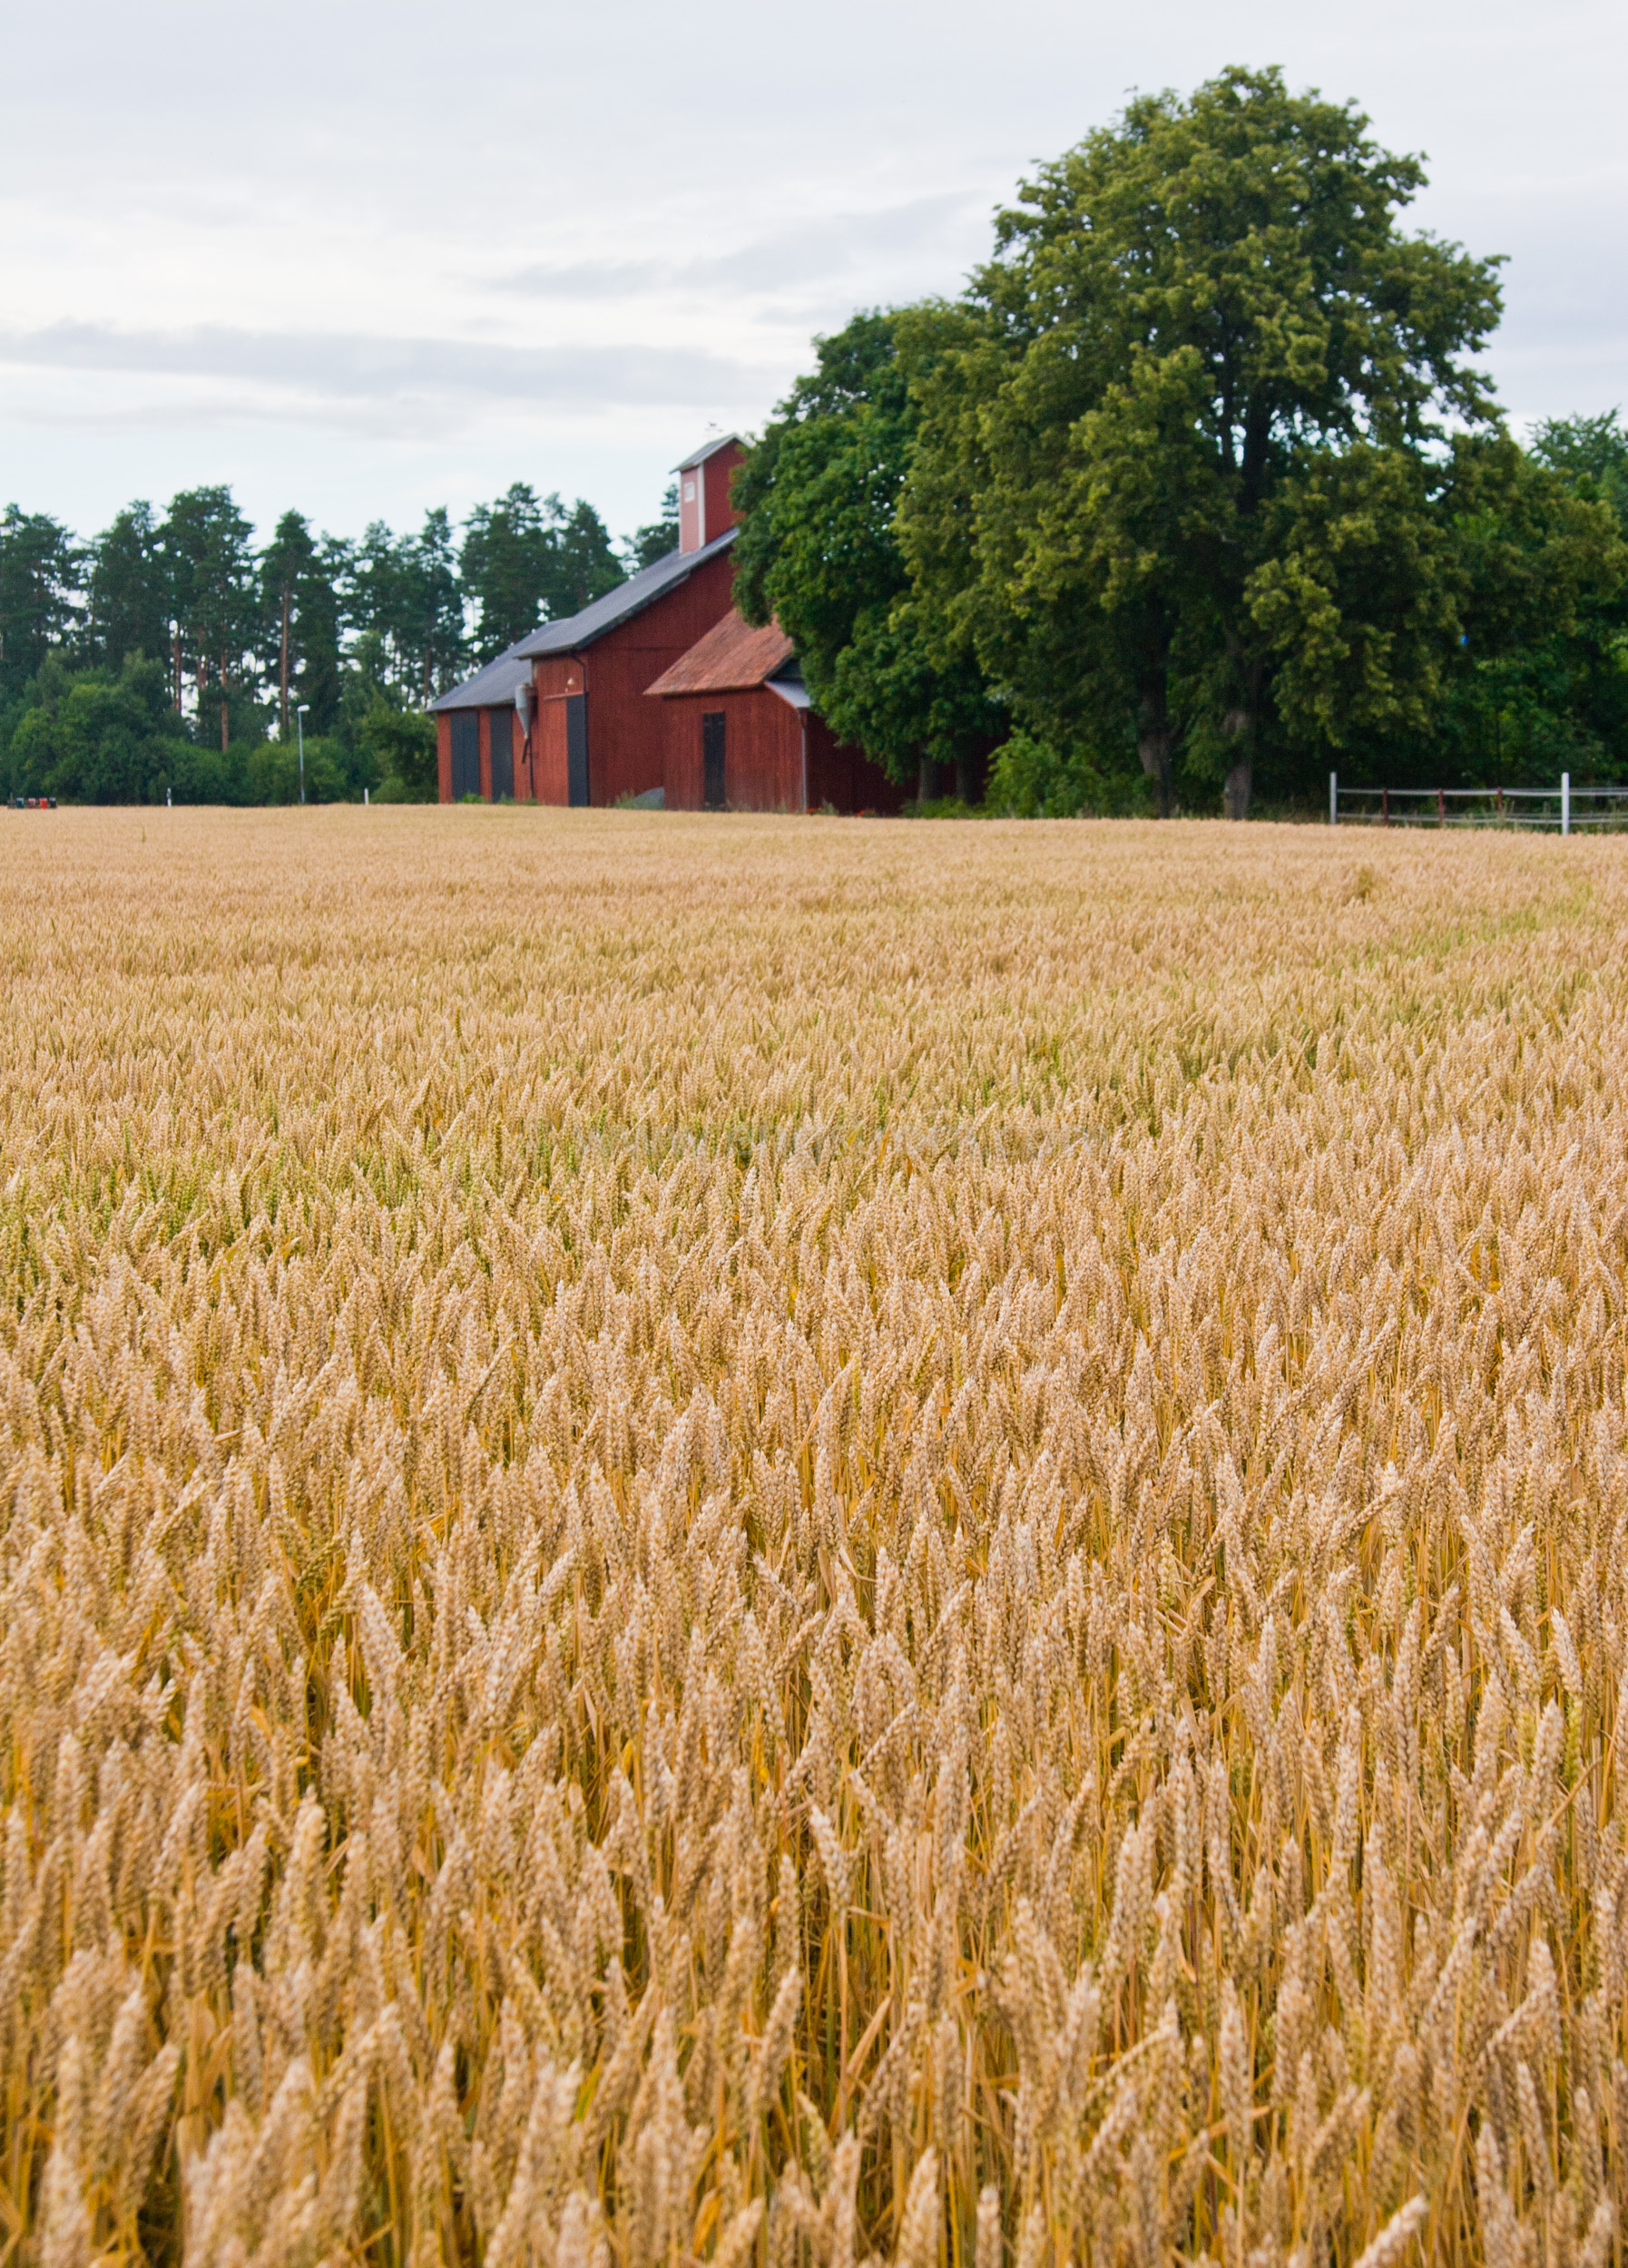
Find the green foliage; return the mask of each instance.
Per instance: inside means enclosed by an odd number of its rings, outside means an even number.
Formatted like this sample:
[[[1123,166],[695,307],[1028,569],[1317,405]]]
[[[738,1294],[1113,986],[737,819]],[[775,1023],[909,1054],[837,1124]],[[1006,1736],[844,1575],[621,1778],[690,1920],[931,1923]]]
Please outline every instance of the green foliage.
[[[397,709],[382,697],[376,699],[363,720],[358,737],[377,768],[382,799],[434,802],[437,793],[437,750],[436,719],[425,712]],[[383,797],[387,783],[400,792]]]
[[[258,579],[251,550],[252,528],[237,505],[228,486],[208,486],[178,494],[157,533],[156,544],[164,567],[180,669],[196,683],[201,725],[206,710],[219,717],[221,750],[228,747],[233,719],[233,697],[252,687],[260,626]],[[172,689],[178,707],[182,692],[179,682]]]
[[[580,498],[559,523],[550,560],[550,574],[544,591],[547,620],[563,620],[577,612],[620,584],[626,578],[603,520],[592,505]],[[559,498],[551,496],[547,503],[551,512],[559,506]]]
[[[1229,808],[1244,808],[1262,730],[1324,739],[1349,694],[1373,731],[1417,721],[1430,702],[1430,641],[1449,634],[1426,465],[1448,418],[1472,432],[1490,425],[1493,406],[1472,364],[1499,311],[1495,267],[1396,226],[1424,177],[1417,162],[1379,150],[1355,107],[1289,93],[1279,72],[1227,71],[1187,100],[1148,95],[1038,174],[998,223],[996,258],[976,276],[966,304],[970,335],[916,381],[924,467],[902,503],[898,525],[917,586],[967,633],[1021,719],[1061,741],[1111,709],[1167,808],[1179,786],[1226,785]]]
[[[348,562],[343,547],[313,537],[305,516],[292,510],[283,514],[260,562],[264,654],[275,686],[280,735],[288,738],[298,703],[308,709],[308,732],[320,736],[334,729],[342,696],[340,581]]]
[[[956,639],[912,584],[895,530],[895,514],[913,464],[918,418],[910,378],[928,367],[938,344],[928,318],[915,318],[905,347],[895,315],[871,311],[817,345],[817,368],[796,386],[736,476],[732,497],[745,517],[736,548],[736,603],[751,622],[775,618],[794,640],[814,704],[840,738],[861,747],[897,781],[912,780],[922,758],[951,762],[988,743],[1005,721],[991,701],[968,641]]]
[[[293,805],[300,801],[299,751],[296,741],[264,741],[246,751],[242,767],[243,799],[260,806]],[[304,787],[306,803],[360,802],[363,785],[372,787],[372,777],[358,778],[354,754],[333,737],[307,735],[304,751]]]
[[[193,753],[169,699],[164,664],[131,655],[116,675],[100,670],[74,673],[56,654],[49,654],[36,676],[27,708],[11,737],[7,792],[12,795],[46,793],[65,800],[102,804],[161,802],[174,780],[177,759]]]
[[[663,495],[659,519],[635,531],[623,545],[623,555],[629,574],[643,570],[677,549],[680,538],[680,503],[677,479],[670,483]]]
[[[381,522],[371,523],[349,561],[346,583],[349,627],[376,642],[374,666],[403,699],[425,704],[456,682],[469,657],[465,624],[466,596],[460,582],[450,519],[443,507],[428,512],[418,535],[397,537]]]
[[[436,795],[436,734],[426,707],[462,675],[471,657],[466,611],[494,619],[507,605],[514,635],[590,602],[623,575],[603,521],[589,503],[537,503],[525,487],[471,516],[464,549],[486,580],[478,589],[461,581],[458,541],[445,508],[429,511],[417,534],[400,536],[376,522],[357,545],[314,531],[301,513],[285,512],[262,549],[227,486],[181,491],[160,519],[147,502],[132,503],[86,550],[56,521],[11,506],[0,518],[0,772],[39,791],[89,800],[295,801],[299,792],[296,707],[304,707],[307,800],[358,798],[366,788],[410,801]]]
[[[1557,434],[1606,440],[1613,419],[1580,419],[1544,429],[1552,437],[1530,456],[1507,438],[1456,450],[1456,478],[1447,496],[1463,584],[1463,640],[1456,650],[1437,732],[1456,777],[1468,784],[1530,784],[1568,768],[1579,780],[1620,776],[1628,744],[1628,555],[1623,522],[1612,492],[1609,453],[1580,464],[1553,440]]]
[[[14,503],[0,514],[0,699],[19,697],[54,649],[64,643],[77,625],[83,557],[65,528],[47,515],[25,513]]]
[[[1148,798],[1144,784],[1129,778],[1123,763],[1103,762],[1102,752],[1082,743],[1064,747],[1021,729],[1014,733],[997,751],[989,767],[984,806],[991,814],[1025,818],[1121,816],[1146,810]]]
[[[476,507],[470,515],[459,561],[464,587],[477,611],[475,660],[486,662],[546,620],[565,619],[625,579],[604,524],[592,506],[580,499],[568,512],[556,493],[540,503],[528,484],[517,482],[495,503]]]
[[[84,641],[88,659],[117,672],[133,654],[162,661],[172,654],[172,618],[169,574],[152,504],[140,500],[118,513],[93,546],[88,582],[89,603]]]
[[[1536,426],[1530,443],[1531,453],[1538,462],[1562,476],[1584,500],[1606,503],[1615,513],[1621,527],[1628,534],[1628,430],[1623,427],[1618,409],[1597,415],[1545,420]]]

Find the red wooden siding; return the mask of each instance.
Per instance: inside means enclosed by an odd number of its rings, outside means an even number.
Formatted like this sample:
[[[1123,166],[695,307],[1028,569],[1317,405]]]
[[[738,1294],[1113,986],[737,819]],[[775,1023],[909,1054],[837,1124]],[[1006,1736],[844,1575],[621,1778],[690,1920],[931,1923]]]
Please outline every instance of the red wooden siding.
[[[733,562],[727,549],[627,621],[607,631],[581,652],[539,657],[534,665],[536,800],[562,805],[567,802],[565,695],[585,691],[587,699],[590,802],[599,807],[663,786],[664,703],[644,699],[646,688],[729,611]]]
[[[744,454],[739,443],[731,441],[701,462],[680,472],[680,550],[689,552],[711,542],[740,520],[730,500],[730,482]]]
[[[810,807],[818,810],[829,802],[837,812],[849,815],[862,810],[892,816],[901,810],[907,792],[891,781],[883,770],[858,749],[838,742],[824,719],[809,711],[809,792]]]
[[[702,717],[711,712],[725,716],[725,797],[729,807],[739,810],[799,812],[803,810],[803,730],[807,730],[808,808],[819,811],[826,803],[843,815],[864,809],[890,815],[900,810],[905,794],[858,750],[838,744],[826,723],[810,710],[798,710],[766,686],[753,689],[667,696],[650,704],[666,713],[665,804],[668,809],[702,809]]]
[[[488,801],[492,799],[491,747],[493,716],[515,719],[509,728],[512,737],[515,801],[532,801],[531,766],[527,759],[526,742],[512,707],[505,705],[476,709],[480,773],[480,794]],[[452,802],[452,712],[444,710],[436,714],[437,750],[437,796],[443,805]]]
[[[664,714],[667,746],[664,782],[666,808],[696,810],[703,807],[702,717],[711,712],[725,716],[725,801],[731,809],[796,812],[802,810],[802,715],[775,694],[756,689],[743,691],[707,692],[662,698],[650,705]]]

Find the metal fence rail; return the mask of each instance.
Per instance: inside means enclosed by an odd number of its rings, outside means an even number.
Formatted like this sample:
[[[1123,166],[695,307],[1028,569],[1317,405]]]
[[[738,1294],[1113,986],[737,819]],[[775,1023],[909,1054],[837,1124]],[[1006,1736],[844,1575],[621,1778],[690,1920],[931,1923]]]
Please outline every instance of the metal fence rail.
[[[1337,772],[1329,773],[1329,824],[1411,826],[1461,825],[1550,828],[1567,836],[1576,827],[1605,825],[1628,815],[1616,807],[1628,805],[1628,786],[1573,787],[1568,772],[1554,788],[1341,787]]]

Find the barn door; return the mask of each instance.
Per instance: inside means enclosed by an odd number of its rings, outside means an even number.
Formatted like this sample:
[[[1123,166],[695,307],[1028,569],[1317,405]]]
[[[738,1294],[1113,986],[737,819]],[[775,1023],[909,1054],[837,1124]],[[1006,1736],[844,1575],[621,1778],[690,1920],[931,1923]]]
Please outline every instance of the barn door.
[[[451,794],[456,803],[468,795],[480,795],[479,737],[477,710],[454,711],[451,717]]]
[[[584,693],[567,696],[565,701],[567,756],[567,802],[571,807],[584,807],[590,803],[587,696]]]
[[[513,709],[495,708],[488,712],[490,722],[490,764],[492,797],[494,801],[514,799]]]
[[[704,712],[701,719],[703,769],[702,804],[705,809],[722,810],[726,802],[726,717],[724,712]]]

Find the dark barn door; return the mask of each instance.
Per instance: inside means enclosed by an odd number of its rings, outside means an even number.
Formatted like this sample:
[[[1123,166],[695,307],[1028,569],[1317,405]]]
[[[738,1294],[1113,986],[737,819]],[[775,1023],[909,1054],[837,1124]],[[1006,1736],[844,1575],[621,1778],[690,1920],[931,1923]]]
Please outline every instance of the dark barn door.
[[[480,794],[478,712],[474,710],[454,711],[451,717],[451,795],[455,803],[466,796]]]
[[[513,709],[495,708],[489,711],[490,726],[490,767],[493,801],[514,798]]]
[[[726,798],[726,717],[724,712],[704,712],[701,719],[703,770],[702,805],[705,809],[719,810],[724,809]]]
[[[587,697],[586,693],[566,696],[567,801],[571,807],[584,807],[590,803]]]

